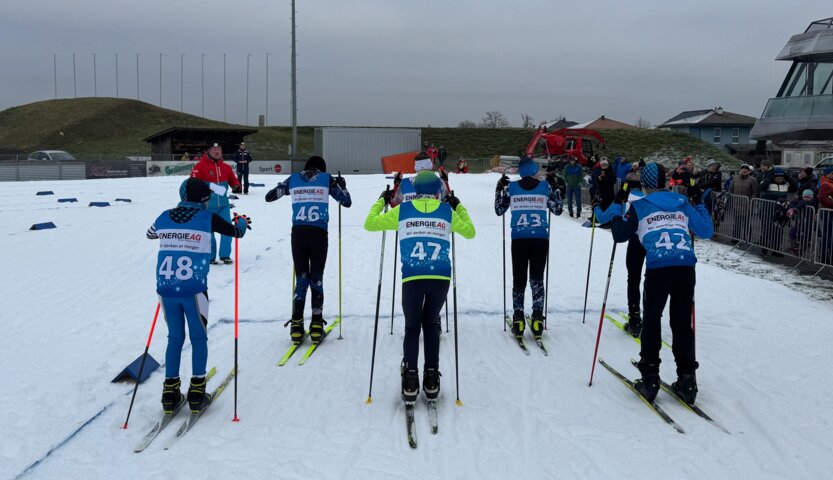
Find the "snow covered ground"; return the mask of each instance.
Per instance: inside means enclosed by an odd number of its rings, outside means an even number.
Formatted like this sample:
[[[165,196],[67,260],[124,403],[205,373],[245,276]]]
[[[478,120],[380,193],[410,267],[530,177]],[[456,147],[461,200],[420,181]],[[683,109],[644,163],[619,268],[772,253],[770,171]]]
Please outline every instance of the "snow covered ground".
[[[423,404],[417,410],[418,450],[409,449],[398,391],[403,319],[397,304],[393,336],[390,327],[393,240],[388,236],[372,405],[366,404],[369,376],[381,234],[364,232],[362,224],[369,207],[389,180],[380,175],[347,177],[355,206],[343,210],[344,301],[343,341],[331,336],[303,367],[297,365],[300,353],[284,367],[274,365],[290,344],[287,328],[291,292],[290,205],[287,198],[269,205],[262,200],[267,188],[254,188],[234,209],[252,216],[254,229],[240,242],[240,330],[239,423],[232,423],[233,390],[227,390],[187,436],[163,451],[178,421],[141,455],[131,450],[160,412],[162,368],[140,386],[129,429],[122,430],[133,386],[109,383],[119,370],[142,353],[156,303],[154,273],[158,242],[145,240],[145,230],[161,211],[176,205],[181,177],[90,181],[4,183],[0,195],[0,232],[5,253],[0,281],[4,318],[0,349],[3,392],[0,396],[0,478],[472,478],[829,478],[833,463],[830,360],[833,304],[822,295],[809,295],[785,286],[785,269],[756,261],[754,270],[727,246],[698,241],[698,254],[712,258],[697,268],[698,404],[732,432],[730,436],[690,413],[662,392],[657,400],[687,432],[682,436],[665,424],[603,368],[597,368],[593,387],[587,386],[612,242],[607,232],[597,230],[586,325],[581,322],[590,231],[565,215],[553,220],[549,307],[548,358],[529,340],[531,355],[526,358],[502,327],[501,219],[492,210],[495,175],[452,176],[451,183],[477,225],[476,239],[457,239],[460,407],[455,405],[454,331],[441,337],[442,387],[438,436],[430,433]],[[223,377],[233,364],[233,267],[217,266],[210,273],[209,361]],[[600,355],[627,376],[637,377],[628,359],[638,357],[638,345],[607,322],[602,333]],[[337,210],[331,207],[330,251],[325,279],[325,317],[331,319],[338,313]],[[619,312],[625,305],[624,248],[618,249],[608,308]],[[149,352],[163,361],[166,328],[161,317]],[[662,374],[672,382],[674,370],[671,352],[663,348]],[[27,231],[33,222],[55,222],[55,230]],[[86,207],[90,201],[111,201],[130,197],[107,208]],[[182,377],[190,376],[190,349],[186,341]],[[271,187],[279,177],[265,176],[253,179]],[[59,197],[78,197],[79,203],[56,203]],[[55,196],[35,196],[38,190],[55,190]]]

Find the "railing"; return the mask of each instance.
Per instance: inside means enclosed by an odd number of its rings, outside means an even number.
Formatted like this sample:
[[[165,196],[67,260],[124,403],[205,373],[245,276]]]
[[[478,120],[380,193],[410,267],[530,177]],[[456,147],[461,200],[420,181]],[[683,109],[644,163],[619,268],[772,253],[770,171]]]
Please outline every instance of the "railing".
[[[833,95],[818,95],[814,96],[781,97],[769,99],[763,113],[762,118],[804,117],[833,116]]]
[[[781,202],[756,198],[750,199],[744,196],[727,194],[718,194],[713,192],[707,200],[706,205],[713,217],[715,228],[715,235],[728,239],[737,246],[747,251],[756,246],[764,254],[773,253],[794,258],[799,261],[795,268],[805,262],[819,267],[817,274],[825,267],[833,267],[833,209],[819,209],[809,206],[799,209],[790,209],[786,202]]]

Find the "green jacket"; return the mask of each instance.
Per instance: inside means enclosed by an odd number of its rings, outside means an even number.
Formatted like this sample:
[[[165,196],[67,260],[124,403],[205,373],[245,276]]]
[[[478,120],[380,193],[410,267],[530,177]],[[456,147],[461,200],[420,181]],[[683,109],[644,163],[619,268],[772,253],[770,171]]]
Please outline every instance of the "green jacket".
[[[381,198],[372,205],[369,213],[365,221],[364,228],[369,231],[397,230],[399,226],[399,214],[400,210],[399,205],[390,210],[383,212],[385,206],[384,202]],[[473,239],[476,233],[475,228],[465,208],[462,204],[458,204],[456,210],[452,210],[452,216],[451,229],[453,233],[457,233],[468,239]],[[418,198],[411,201],[415,208],[421,212],[426,213],[430,213],[436,210],[440,204],[439,200],[431,198]],[[438,279],[450,279],[447,277],[430,277]],[[408,280],[416,280],[424,277],[413,277]]]

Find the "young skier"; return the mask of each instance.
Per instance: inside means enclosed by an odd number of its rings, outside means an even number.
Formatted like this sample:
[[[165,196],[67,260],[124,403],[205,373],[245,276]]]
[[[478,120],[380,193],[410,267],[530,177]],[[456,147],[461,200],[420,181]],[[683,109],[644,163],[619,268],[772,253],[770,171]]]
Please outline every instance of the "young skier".
[[[640,290],[642,279],[643,264],[645,260],[646,252],[637,234],[635,232],[628,240],[626,255],[627,283],[628,321],[624,326],[625,331],[635,338],[639,338],[642,327],[642,319],[641,312],[642,296]],[[625,182],[617,194],[617,199],[619,203],[627,201],[631,206],[645,196],[641,186],[641,171],[635,170],[628,174]],[[611,221],[614,212],[618,212],[623,209],[615,203],[603,213],[599,206],[594,207],[594,212],[599,222],[605,224]]]
[[[293,343],[297,344],[302,341],[305,333],[304,322],[304,312],[307,289],[312,291],[311,307],[312,311],[309,333],[313,344],[318,344],[323,336],[325,323],[322,314],[324,297],[323,290],[323,276],[328,250],[328,197],[331,196],[347,209],[353,204],[350,195],[346,188],[346,181],[342,176],[334,177],[327,173],[325,160],[319,156],[310,156],[305,165],[304,171],[293,174],[267,193],[265,199],[268,203],[287,195],[291,195],[292,207],[292,221],[291,246],[296,279],[292,311],[290,336]]]
[[[405,337],[403,343],[403,358],[401,366],[402,382],[402,398],[406,403],[413,404],[419,392],[418,360],[420,330],[424,332],[424,348],[423,389],[428,399],[436,399],[440,390],[438,316],[447,296],[452,268],[449,255],[451,234],[455,231],[467,239],[475,237],[475,228],[466,210],[452,193],[446,197],[446,204],[438,200],[442,188],[440,179],[430,171],[421,171],[413,179],[416,196],[409,202],[403,203],[382,214],[383,207],[390,202],[391,192],[385,191],[371,208],[364,225],[367,231],[398,230],[402,267],[402,306],[405,319]]]
[[[498,181],[495,194],[495,213],[499,216],[503,215],[511,208],[511,243],[513,283],[512,293],[513,305],[512,333],[518,338],[522,337],[525,325],[524,308],[524,301],[528,272],[533,301],[531,325],[534,338],[540,339],[543,333],[544,281],[544,273],[548,254],[550,229],[547,210],[558,216],[562,213],[563,206],[554,176],[548,174],[546,182],[542,182],[535,177],[539,168],[538,164],[530,158],[523,158],[519,163],[518,172],[522,179],[511,182],[505,174]]]
[[[214,143],[194,166],[189,177],[200,179],[208,184],[212,192],[208,207],[209,211],[217,214],[227,221],[231,221],[229,200],[227,194],[230,186],[233,193],[240,193],[242,188],[233,170],[223,159],[222,148],[218,143]],[[231,237],[220,235],[219,255],[220,259],[225,265],[233,263],[231,256]],[[210,233],[211,241],[211,264],[217,264],[217,248],[214,235]]]
[[[641,358],[638,365],[642,377],[635,382],[635,387],[648,401],[653,402],[659,390],[659,352],[661,347],[660,326],[663,311],[670,296],[669,313],[673,339],[673,349],[677,370],[677,380],[671,387],[688,403],[693,405],[698,391],[695,374],[698,364],[695,357],[694,336],[691,320],[695,281],[695,269],[696,259],[689,230],[699,237],[707,239],[713,236],[713,226],[710,215],[702,203],[701,193],[697,187],[688,188],[688,192],[695,204],[693,208],[685,196],[670,191],[657,191],[665,186],[665,169],[660,164],[650,163],[642,170],[641,183],[646,196],[632,204],[624,217],[621,197],[617,197],[617,207],[613,207],[612,234],[615,242],[626,242],[636,233],[646,251],[645,305],[641,339]]]
[[[211,257],[210,238],[214,232],[230,237],[243,238],[247,228],[251,229],[251,220],[245,215],[235,215],[232,224],[206,208],[212,193],[208,184],[195,178],[188,178],[180,187],[180,202],[176,208],[164,211],[149,228],[146,235],[148,239],[160,239],[160,246],[156,268],[157,290],[169,331],[165,362],[166,370],[163,388],[162,402],[165,413],[172,413],[184,402],[179,375],[181,351],[184,343],[186,319],[192,347],[192,376],[187,397],[192,413],[199,413],[211,400],[210,395],[206,394],[207,332],[208,303],[207,282]]]
[[[401,203],[412,200],[416,195],[412,181],[414,177],[403,178],[401,172],[397,172],[394,178],[394,187],[391,194],[390,206],[395,207]],[[428,154],[420,152],[416,155],[414,168],[417,173],[424,170],[432,171],[433,165]],[[440,173],[442,181],[442,189],[440,201],[444,201],[449,191],[448,180],[445,170],[441,168]]]

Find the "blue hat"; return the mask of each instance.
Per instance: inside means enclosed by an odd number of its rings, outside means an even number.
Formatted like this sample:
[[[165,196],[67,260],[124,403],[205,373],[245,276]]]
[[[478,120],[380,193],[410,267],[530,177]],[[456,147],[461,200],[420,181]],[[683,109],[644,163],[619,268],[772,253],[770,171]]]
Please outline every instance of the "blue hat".
[[[533,160],[529,159],[525,159],[520,161],[518,165],[518,172],[521,177],[531,177],[537,174],[539,167],[538,163]]]
[[[442,188],[440,180],[431,170],[424,170],[417,173],[412,182],[414,186],[416,193],[422,195],[438,195]]]
[[[828,174],[833,173],[833,167],[828,167],[824,170],[823,174],[826,175],[830,175]]]
[[[641,183],[645,188],[658,189],[664,188],[665,184],[665,170],[663,166],[655,162],[651,162],[642,169],[641,176]]]
[[[775,168],[774,169],[774,176],[785,176],[785,172],[782,168],[778,167],[777,167]]]

